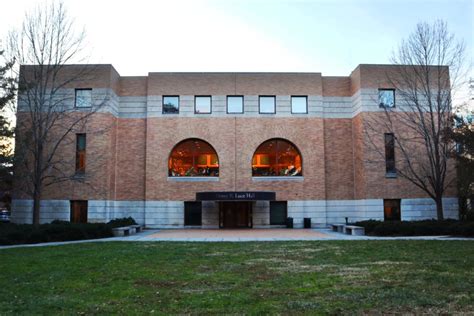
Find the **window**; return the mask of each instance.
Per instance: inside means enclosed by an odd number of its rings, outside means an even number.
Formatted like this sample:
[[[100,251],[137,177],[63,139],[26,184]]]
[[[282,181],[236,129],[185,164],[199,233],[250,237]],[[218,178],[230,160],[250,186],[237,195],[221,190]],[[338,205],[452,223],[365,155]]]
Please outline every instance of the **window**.
[[[275,96],[260,96],[259,99],[259,113],[268,114],[273,114],[276,112],[275,109]]]
[[[198,201],[192,201],[190,202],[184,202],[184,207],[185,212],[184,217],[184,225],[187,226],[201,226],[202,224],[202,203]]]
[[[75,223],[87,223],[88,217],[87,219],[88,207],[88,201],[81,201],[77,200],[79,201],[70,201],[70,222]]]
[[[237,114],[241,114],[244,112],[243,105],[243,96],[227,96],[227,113],[231,114],[232,113]]]
[[[291,99],[291,112],[294,114],[304,114],[308,113],[307,100],[307,96],[292,96]]]
[[[387,221],[399,221],[401,220],[401,216],[400,199],[384,199],[384,220]]]
[[[75,92],[75,107],[81,108],[86,107],[91,107],[92,105],[92,89],[76,89]]]
[[[379,96],[379,107],[386,108],[390,108],[395,107],[395,90],[393,89],[380,89],[378,90]]]
[[[285,201],[270,201],[270,225],[286,225],[287,213],[287,202]]]
[[[86,134],[76,134],[76,169],[75,167],[76,174],[81,174],[85,173],[86,161]]]
[[[261,144],[254,153],[252,161],[252,176],[302,176],[302,160],[300,152],[294,145],[287,141],[282,139],[271,139]]]
[[[163,114],[178,114],[179,112],[179,96],[163,96]]]
[[[384,133],[385,147],[385,151],[386,173],[388,174],[394,174],[396,173],[395,162],[395,141],[394,134],[390,133],[386,133],[385,135]]]
[[[198,114],[210,114],[211,112],[211,96],[196,96],[195,99],[195,113]]]
[[[217,153],[211,145],[199,139],[188,139],[177,144],[173,149],[170,155],[168,168],[170,177],[178,177],[183,176],[188,177],[195,176],[193,177],[202,176],[219,176],[219,165]]]

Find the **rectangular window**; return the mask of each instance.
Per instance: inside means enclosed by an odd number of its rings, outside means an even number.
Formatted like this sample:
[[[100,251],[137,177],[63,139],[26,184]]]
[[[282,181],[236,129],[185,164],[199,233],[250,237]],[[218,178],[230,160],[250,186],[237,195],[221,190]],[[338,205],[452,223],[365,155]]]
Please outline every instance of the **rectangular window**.
[[[287,202],[285,201],[270,201],[270,225],[284,225],[286,224],[287,214]]]
[[[275,108],[275,96],[260,96],[259,99],[259,113],[266,114],[274,114],[276,113]]]
[[[386,133],[385,135],[384,133],[385,149],[386,174],[394,174],[396,173],[395,162],[395,141],[394,134],[390,133]]]
[[[244,113],[243,102],[243,96],[227,96],[227,113],[232,114],[240,114]]]
[[[163,106],[162,113],[165,114],[178,114],[179,112],[179,96],[163,96]]]
[[[195,113],[198,114],[210,114],[211,112],[211,96],[196,96],[195,99]]]
[[[384,108],[391,108],[395,107],[395,90],[393,89],[379,89],[378,92],[379,103],[379,107]]]
[[[86,161],[86,134],[76,134],[76,170],[75,168],[76,174],[81,174],[85,173]]]
[[[92,105],[92,89],[76,89],[75,92],[75,107],[82,108],[87,107],[91,107]]]
[[[201,226],[202,224],[202,203],[199,201],[193,201],[189,202],[184,202],[185,211],[184,218],[184,225],[187,226]]]
[[[87,223],[88,217],[88,201],[83,201],[78,200],[74,201],[70,201],[70,222],[75,223]]]
[[[387,221],[400,221],[401,219],[401,214],[400,199],[384,199],[384,220]]]
[[[291,113],[296,114],[304,114],[308,113],[307,100],[307,96],[292,96],[291,99]]]

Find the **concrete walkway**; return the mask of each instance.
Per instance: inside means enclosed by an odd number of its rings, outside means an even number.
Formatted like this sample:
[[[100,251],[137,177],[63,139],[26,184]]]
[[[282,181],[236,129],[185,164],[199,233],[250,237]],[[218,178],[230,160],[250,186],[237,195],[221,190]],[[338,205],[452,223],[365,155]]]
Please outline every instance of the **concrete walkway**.
[[[288,229],[283,228],[279,229],[237,229],[233,230],[227,229],[172,229],[156,231],[140,238],[139,241],[169,241],[206,242],[265,241],[282,241],[341,240],[470,240],[474,241],[474,238],[457,238],[446,236],[427,236],[405,237],[383,237],[361,236],[355,236],[334,232],[330,229]]]
[[[99,239],[47,243],[29,244],[6,246],[0,246],[0,250],[3,249],[27,247],[55,246],[81,243],[123,241],[144,242],[168,241],[169,242],[244,242],[267,241],[314,241],[337,240],[446,240],[463,240],[474,241],[474,238],[461,238],[445,236],[388,237],[354,236],[333,232],[329,229],[243,229],[235,230],[213,229],[168,229],[164,230],[146,230],[131,236],[123,237],[115,237]]]
[[[322,231],[310,229],[174,229],[172,230],[162,230],[148,236],[147,237],[151,239],[165,240],[208,241],[249,241],[272,240],[305,240],[324,239],[329,236]]]

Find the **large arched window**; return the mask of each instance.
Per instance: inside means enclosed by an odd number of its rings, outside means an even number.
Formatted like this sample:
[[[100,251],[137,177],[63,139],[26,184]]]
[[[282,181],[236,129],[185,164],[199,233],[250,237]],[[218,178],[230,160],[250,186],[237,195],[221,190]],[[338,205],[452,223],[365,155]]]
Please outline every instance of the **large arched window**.
[[[291,143],[283,139],[270,139],[261,144],[254,153],[252,161],[252,176],[302,176],[302,158],[298,149]]]
[[[169,176],[172,177],[186,176],[190,177],[207,176],[219,176],[219,166],[217,153],[211,145],[204,141],[197,139],[187,139],[177,144],[173,149],[169,157],[168,167],[169,169]]]

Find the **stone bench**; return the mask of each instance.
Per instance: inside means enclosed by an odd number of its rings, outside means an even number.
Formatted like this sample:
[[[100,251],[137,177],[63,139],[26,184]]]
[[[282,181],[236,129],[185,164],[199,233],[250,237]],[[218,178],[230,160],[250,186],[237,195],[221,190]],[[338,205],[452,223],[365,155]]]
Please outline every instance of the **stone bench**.
[[[136,230],[135,229],[128,226],[124,227],[117,227],[112,229],[112,230],[114,237],[117,237],[128,236],[135,233]]]
[[[344,232],[344,228],[345,224],[331,224],[332,231],[337,232],[343,233]]]
[[[135,228],[136,233],[141,232],[143,231],[143,227],[142,226],[137,224],[138,225],[130,225],[129,227]]]
[[[114,237],[119,237],[132,235],[138,232],[141,232],[143,229],[141,225],[131,225],[129,226],[120,227],[114,228],[112,229]]]
[[[364,227],[357,226],[345,225],[344,228],[344,233],[351,235],[360,236],[361,236],[365,235],[365,231]]]

